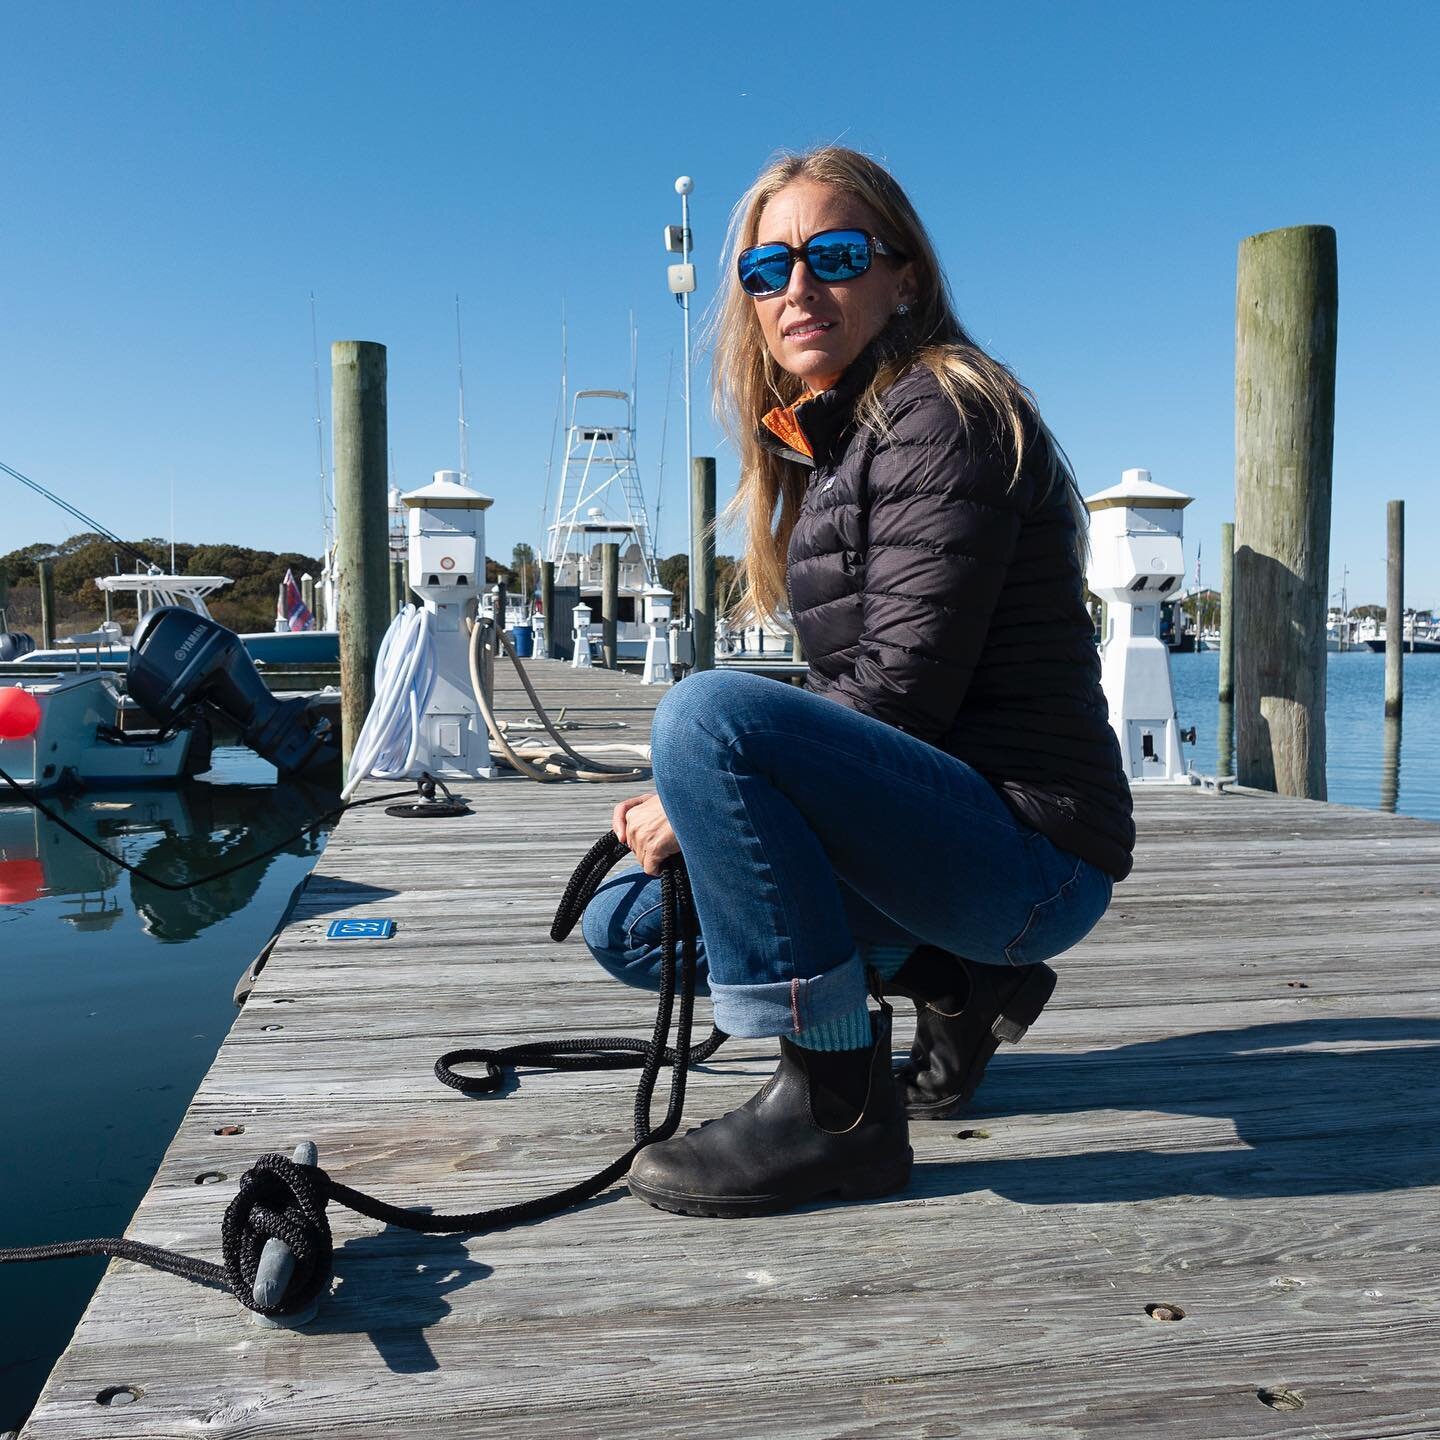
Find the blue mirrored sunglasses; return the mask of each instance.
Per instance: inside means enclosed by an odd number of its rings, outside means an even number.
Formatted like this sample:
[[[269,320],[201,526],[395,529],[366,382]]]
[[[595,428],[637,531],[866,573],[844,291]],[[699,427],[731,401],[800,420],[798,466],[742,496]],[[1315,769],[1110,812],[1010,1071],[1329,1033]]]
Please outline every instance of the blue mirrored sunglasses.
[[[841,229],[817,233],[798,248],[778,242],[750,247],[740,252],[737,264],[739,280],[743,290],[752,297],[761,298],[782,293],[788,286],[795,262],[803,260],[814,279],[823,283],[840,283],[858,278],[869,270],[876,254],[902,259],[898,251],[879,239],[859,230]]]

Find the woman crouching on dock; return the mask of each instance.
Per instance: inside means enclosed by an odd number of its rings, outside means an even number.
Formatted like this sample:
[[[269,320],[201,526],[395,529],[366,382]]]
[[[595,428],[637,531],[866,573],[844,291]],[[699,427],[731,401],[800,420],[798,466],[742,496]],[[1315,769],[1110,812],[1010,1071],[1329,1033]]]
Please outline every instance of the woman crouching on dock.
[[[748,596],[768,615],[787,607],[810,663],[805,690],[739,672],[697,672],[664,697],[651,738],[657,794],[620,803],[613,826],[643,867],[607,882],[586,909],[584,935],[597,960],[620,979],[653,989],[659,982],[661,861],[683,852],[702,929],[701,968],[720,1028],[738,1037],[780,1037],[778,1072],[744,1107],[641,1152],[630,1174],[632,1192],[667,1211],[739,1216],[783,1210],[829,1194],[853,1199],[901,1190],[911,1169],[906,1117],[946,1118],[967,1102],[999,1040],[1019,1040],[1050,996],[1056,976],[1043,962],[1077,943],[1099,920],[1129,866],[1134,837],[1129,789],[1110,727],[1082,585],[1086,514],[1067,464],[1021,384],[965,334],[925,229],[896,180],[867,156],[834,146],[771,163],[737,206],[730,236],[736,258],[718,322],[714,372],[718,401],[740,453]],[[910,1060],[892,1079],[888,1006],[870,1011],[867,980],[917,1004],[917,1036]]]

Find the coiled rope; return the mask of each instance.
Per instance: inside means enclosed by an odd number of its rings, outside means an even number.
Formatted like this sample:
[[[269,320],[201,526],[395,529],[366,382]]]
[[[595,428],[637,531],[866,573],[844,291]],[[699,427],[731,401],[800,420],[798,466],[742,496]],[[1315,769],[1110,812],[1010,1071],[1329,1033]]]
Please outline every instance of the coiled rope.
[[[698,923],[684,862],[676,855],[662,869],[662,962],[660,995],[651,1040],[611,1037],[533,1042],[500,1048],[453,1050],[436,1062],[435,1073],[442,1082],[466,1093],[496,1091],[504,1082],[503,1068],[526,1065],[568,1070],[640,1068],[633,1118],[634,1142],[621,1156],[590,1177],[548,1195],[466,1214],[432,1214],[396,1206],[338,1182],[321,1167],[304,1165],[280,1154],[264,1154],[240,1177],[239,1192],[226,1208],[221,1227],[222,1265],[124,1238],[90,1239],[0,1250],[0,1264],[100,1255],[130,1260],[201,1283],[229,1289],[243,1306],[266,1315],[285,1316],[304,1310],[328,1285],[334,1248],[326,1208],[330,1200],[384,1224],[429,1234],[482,1233],[554,1215],[591,1198],[625,1175],[642,1148],[674,1135],[683,1115],[687,1067],[707,1061],[728,1037],[716,1027],[702,1044],[690,1046],[696,980]],[[629,848],[608,832],[591,847],[566,886],[549,934],[557,943],[567,938],[604,876]],[[296,1258],[294,1273],[278,1303],[259,1304],[253,1289],[264,1244],[270,1237],[282,1240]],[[666,1113],[658,1125],[651,1125],[653,1094],[661,1069],[668,1064],[673,1070]],[[484,1063],[485,1074],[473,1077],[456,1074],[454,1065]],[[675,1019],[675,1045],[666,1044]]]

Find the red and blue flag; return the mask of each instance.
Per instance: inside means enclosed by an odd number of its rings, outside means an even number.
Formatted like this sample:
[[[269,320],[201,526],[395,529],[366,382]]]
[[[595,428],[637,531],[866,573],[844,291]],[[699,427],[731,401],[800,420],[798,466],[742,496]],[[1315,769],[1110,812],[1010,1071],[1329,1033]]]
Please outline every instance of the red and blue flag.
[[[294,578],[292,570],[287,569],[283,582],[284,613],[280,618],[285,621],[288,629],[293,632],[309,630],[313,625],[313,618],[310,610],[304,602],[300,588]]]

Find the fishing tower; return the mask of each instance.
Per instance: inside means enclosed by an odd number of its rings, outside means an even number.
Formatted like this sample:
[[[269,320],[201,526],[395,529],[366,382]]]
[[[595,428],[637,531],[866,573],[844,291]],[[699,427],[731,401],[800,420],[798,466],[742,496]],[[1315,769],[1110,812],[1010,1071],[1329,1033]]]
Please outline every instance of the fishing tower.
[[[614,390],[580,390],[573,395],[566,435],[564,461],[552,522],[548,527],[545,559],[554,565],[555,605],[552,632],[558,638],[569,635],[574,606],[587,603],[596,619],[602,614],[602,545],[610,541],[619,544],[619,635],[623,645],[644,644],[644,626],[654,621],[652,591],[669,597],[660,587],[636,456],[633,400],[629,392]]]

